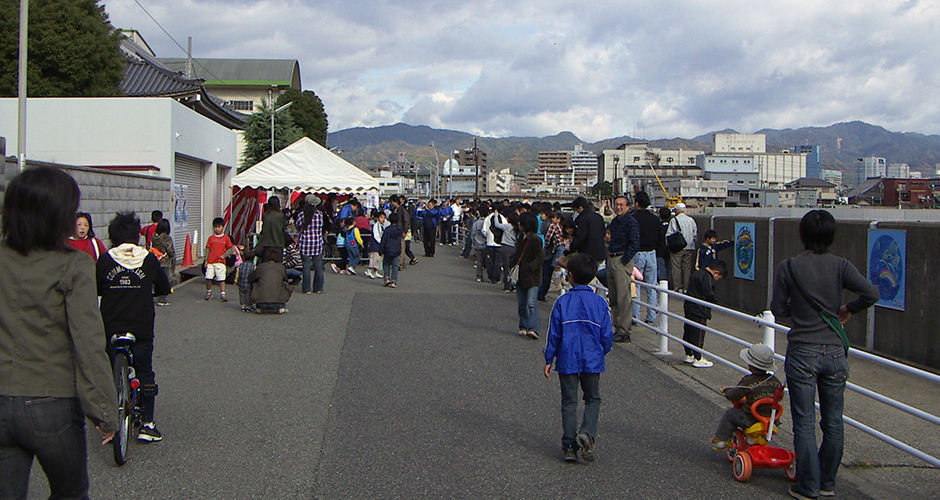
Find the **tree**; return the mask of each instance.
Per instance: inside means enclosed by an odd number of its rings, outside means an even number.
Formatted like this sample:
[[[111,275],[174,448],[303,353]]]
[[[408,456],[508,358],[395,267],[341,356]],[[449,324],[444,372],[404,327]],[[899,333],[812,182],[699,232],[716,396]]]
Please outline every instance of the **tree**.
[[[271,156],[271,108],[266,101],[262,101],[259,109],[247,118],[244,135],[246,144],[239,172],[240,172]],[[294,143],[303,136],[303,131],[295,125],[291,112],[292,108],[284,110],[275,115],[274,130],[274,151],[276,152]]]
[[[612,184],[608,181],[603,181],[594,185],[590,190],[590,194],[597,196],[597,195],[604,196],[611,196],[613,193],[613,188]]]
[[[99,97],[121,95],[120,85],[126,61],[118,48],[123,35],[112,27],[103,6],[99,5],[99,0],[31,0],[29,8],[28,45],[28,96],[33,97]],[[19,0],[0,0],[0,96],[16,96],[18,92]]]
[[[296,125],[302,129],[303,134],[326,148],[328,122],[322,101],[313,91],[306,90],[302,92],[293,89],[289,89],[278,97],[275,103],[276,108],[293,101],[290,110]]]

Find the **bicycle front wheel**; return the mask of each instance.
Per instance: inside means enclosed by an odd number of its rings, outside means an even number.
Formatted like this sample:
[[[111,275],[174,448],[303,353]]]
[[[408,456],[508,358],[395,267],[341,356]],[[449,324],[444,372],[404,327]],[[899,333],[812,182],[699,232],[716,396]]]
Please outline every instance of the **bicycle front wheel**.
[[[117,465],[121,466],[125,464],[127,455],[131,421],[133,410],[131,406],[129,372],[129,365],[127,355],[120,352],[115,355],[113,363],[113,375],[118,397],[118,419],[116,432],[112,440],[112,446],[114,459]]]

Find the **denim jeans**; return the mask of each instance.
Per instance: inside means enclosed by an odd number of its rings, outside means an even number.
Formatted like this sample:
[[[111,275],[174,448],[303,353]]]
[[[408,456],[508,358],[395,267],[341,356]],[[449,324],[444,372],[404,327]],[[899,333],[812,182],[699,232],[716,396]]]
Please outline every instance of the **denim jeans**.
[[[88,499],[87,455],[85,431],[85,417],[78,398],[22,397],[0,396],[0,498],[26,498],[32,462],[34,457],[38,460],[48,480],[51,498]]]
[[[487,246],[485,250],[487,257],[487,274],[490,282],[495,284],[495,283],[499,282],[501,273],[502,263],[501,248],[494,246]]]
[[[843,345],[817,345],[796,343],[788,345],[785,368],[790,395],[791,414],[793,423],[794,445],[796,456],[797,490],[804,495],[814,497],[822,490],[835,491],[835,480],[843,453],[843,428],[844,390],[850,373]],[[815,429],[815,414],[814,397],[818,389],[820,409],[820,427],[824,437],[817,451]]]
[[[500,255],[502,270],[502,274],[503,290],[511,290],[514,286],[509,284],[509,273],[511,269],[517,263],[514,261],[515,251],[515,247],[508,245],[501,245],[500,250]]]
[[[302,255],[302,292],[308,292],[313,291],[322,293],[324,284],[324,268],[323,253],[314,255]],[[311,290],[311,268],[314,274],[313,281],[313,286]]]
[[[383,273],[385,280],[397,283],[398,279],[399,263],[400,256],[389,256],[387,255],[383,257]]]
[[[360,262],[361,255],[359,245],[352,247],[347,246],[348,258],[347,269],[354,269]]]
[[[640,270],[644,277],[643,282],[654,285],[658,284],[658,271],[655,250],[651,251],[639,252],[634,256],[634,267]],[[637,285],[637,299],[644,302],[654,305],[658,305],[658,294],[654,290],[646,289]],[[646,321],[651,323],[656,321],[657,316],[657,312],[652,309],[647,308]],[[640,319],[640,305],[634,301],[632,310],[633,317]],[[645,295],[646,299],[642,299]]]
[[[530,330],[538,333],[540,326],[540,314],[537,299],[538,287],[520,288],[517,287],[516,291],[518,307],[519,325],[519,330]]]
[[[593,437],[596,437],[601,399],[599,389],[599,380],[600,374],[559,374],[561,390],[561,396],[563,429],[562,444],[563,448],[576,446],[576,435],[580,432],[585,432]],[[583,392],[584,410],[581,425],[579,429],[577,420],[578,408],[578,388],[579,384]]]
[[[657,257],[657,279],[663,281],[669,281],[669,268],[670,260],[669,258]]]

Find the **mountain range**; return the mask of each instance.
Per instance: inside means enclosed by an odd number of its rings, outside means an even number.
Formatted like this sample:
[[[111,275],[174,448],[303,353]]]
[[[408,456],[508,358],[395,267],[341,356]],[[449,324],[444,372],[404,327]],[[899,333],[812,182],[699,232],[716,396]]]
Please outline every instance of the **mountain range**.
[[[525,173],[536,168],[538,151],[571,151],[579,144],[586,150],[598,154],[605,149],[614,149],[625,143],[649,142],[650,146],[665,149],[692,149],[713,152],[713,134],[735,130],[716,131],[689,139],[680,138],[647,140],[623,136],[590,143],[582,140],[569,131],[546,137],[507,137],[503,138],[477,137],[468,133],[399,123],[394,125],[369,128],[357,127],[329,133],[328,146],[338,149],[346,160],[364,169],[373,168],[398,159],[400,153],[404,153],[406,159],[424,167],[442,163],[452,151],[472,148],[476,137],[477,148],[486,153],[488,167],[502,169],[508,167],[514,172]],[[886,158],[889,164],[908,163],[913,171],[920,171],[926,176],[933,176],[940,165],[940,136],[906,132],[892,132],[878,126],[854,120],[829,126],[779,130],[763,129],[754,133],[765,134],[768,153],[803,145],[820,145],[822,168],[846,171],[846,180],[852,179],[860,164],[859,158],[874,156]]]

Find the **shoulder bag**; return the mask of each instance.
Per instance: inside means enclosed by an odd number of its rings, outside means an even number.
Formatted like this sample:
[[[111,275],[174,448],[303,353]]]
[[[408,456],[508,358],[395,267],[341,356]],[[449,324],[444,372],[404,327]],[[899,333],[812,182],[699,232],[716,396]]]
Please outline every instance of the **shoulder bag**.
[[[671,253],[676,253],[680,252],[686,248],[688,244],[681,230],[681,226],[676,219],[672,219],[676,224],[676,232],[666,237],[666,242],[668,249]]]
[[[519,266],[526,249],[528,242],[528,237],[526,240],[519,258],[516,264],[510,269],[508,274],[507,281],[510,286],[514,286],[518,283],[519,277]]]
[[[794,284],[799,292],[813,309],[817,311],[826,324],[837,334],[842,342],[847,356],[850,346],[850,342],[845,331],[843,326],[837,316],[833,315],[820,306],[816,301],[808,296],[797,280],[791,265],[790,258],[786,262],[788,271]]]

